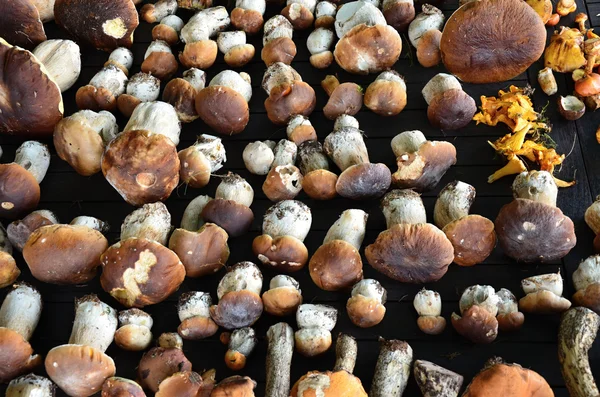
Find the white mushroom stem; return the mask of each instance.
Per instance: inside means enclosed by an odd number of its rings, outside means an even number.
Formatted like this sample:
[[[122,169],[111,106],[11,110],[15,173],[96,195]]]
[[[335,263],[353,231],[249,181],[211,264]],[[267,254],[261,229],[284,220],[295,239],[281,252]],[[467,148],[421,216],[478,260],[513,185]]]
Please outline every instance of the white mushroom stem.
[[[36,57],[44,66],[47,72],[60,88],[61,92],[68,90],[77,80],[81,71],[81,59],[79,46],[74,42],[70,40],[47,40],[36,47],[33,52]]]
[[[160,21],[167,16],[175,14],[178,8],[177,0],[160,0],[153,4],[153,16],[156,21]]]
[[[153,101],[139,104],[134,110],[127,124],[124,129],[124,132],[134,130],[146,130],[154,134],[162,134],[171,140],[175,145],[179,144],[181,125],[174,107],[168,103],[160,101]]]
[[[356,340],[351,336],[346,334],[340,333],[336,342],[336,360],[335,365],[333,370],[337,372],[343,370],[351,374],[353,372],[356,362],[358,347]]]
[[[311,172],[317,170],[329,170],[329,162],[321,144],[317,141],[305,141],[298,147],[298,167],[305,176]]]
[[[515,178],[512,187],[514,197],[517,198],[528,199],[543,203],[555,207],[558,193],[558,188],[551,173],[544,171],[531,171],[521,173]]]
[[[314,13],[315,15],[315,19],[317,19],[321,17],[327,17],[325,16],[335,17],[337,12],[337,8],[335,4],[329,1],[320,1],[316,4]]]
[[[151,315],[139,309],[134,308],[119,312],[118,317],[119,322],[121,326],[135,325],[151,329],[153,325],[153,320]]]
[[[200,91],[201,89],[205,88],[206,82],[206,73],[199,69],[195,68],[191,68],[183,72],[183,79],[187,81],[196,91]]]
[[[128,49],[124,47],[119,47],[112,51],[110,55],[107,63],[122,66],[125,70],[130,70],[133,64],[133,53]]]
[[[409,131],[405,131],[397,135],[392,139],[391,144],[392,150],[395,156],[399,157],[403,155],[417,152],[421,146],[423,144],[427,141],[424,135],[421,131],[417,130],[413,130]]]
[[[408,36],[411,43],[416,49],[420,40],[424,33],[430,30],[437,30],[442,31],[445,19],[443,13],[437,8],[428,4],[423,4],[422,8],[422,12],[418,14],[410,24],[408,30]]]
[[[300,329],[307,328],[321,328],[329,331],[333,330],[337,321],[337,316],[338,314],[337,309],[331,306],[319,304],[303,304],[298,307],[296,314],[296,318],[297,324]]]
[[[193,43],[198,41],[207,40],[226,28],[230,24],[230,20],[228,12],[226,8],[221,6],[217,6],[202,10],[195,14],[181,30],[181,40],[185,43]]]
[[[416,360],[414,364],[414,375],[418,385],[424,397],[457,397],[464,380],[463,376],[442,367],[431,362],[423,360]]]
[[[263,42],[263,46],[272,41],[278,38],[286,38],[292,39],[293,33],[293,27],[288,19],[281,15],[276,15],[271,18],[265,22],[264,27]]]
[[[212,304],[212,299],[209,293],[197,291],[183,293],[179,300],[178,307],[177,307],[179,319],[182,322],[190,318],[198,316],[203,317],[210,317],[209,309]]]
[[[542,90],[546,95],[550,96],[555,94],[558,90],[558,86],[554,75],[550,67],[546,67],[538,72],[538,82]]]
[[[496,294],[498,297],[498,301],[497,305],[498,309],[498,315],[504,315],[518,312],[518,305],[517,300],[514,294],[508,289],[502,288]]]
[[[364,163],[369,163],[369,155],[361,131],[352,127],[344,127],[334,131],[327,136],[324,142],[324,147],[325,151],[335,164],[343,171],[351,166]]]
[[[252,94],[251,80],[249,75],[244,72],[239,73],[232,70],[224,70],[216,75],[210,82],[208,86],[222,86],[227,87],[237,92],[248,102],[250,101]]]
[[[584,290],[590,285],[600,283],[600,255],[593,255],[584,260],[580,263],[578,267],[575,271],[572,276],[573,284],[577,291]]]
[[[297,81],[302,81],[302,79],[298,72],[292,66],[280,62],[276,62],[267,68],[263,76],[261,86],[268,96],[273,88],[283,84],[291,84]],[[287,21],[283,16],[282,18]]]
[[[240,8],[242,9],[255,11],[261,14],[262,16],[265,12],[266,8],[266,1],[264,0],[236,0],[236,8]]]
[[[462,295],[459,302],[459,306],[461,314],[468,310],[471,306],[479,306],[485,309],[494,316],[497,316],[499,298],[494,288],[488,285],[474,285],[467,288]]]
[[[556,273],[552,273],[534,276],[521,280],[521,286],[526,295],[527,294],[534,293],[540,291],[549,291],[560,297],[563,293],[563,279],[561,275],[560,270]]]
[[[193,231],[198,231],[204,223],[203,219],[200,215],[202,211],[208,202],[212,200],[212,198],[208,196],[204,195],[200,195],[192,200],[187,206],[183,214],[181,224],[181,228],[186,230]]]
[[[234,330],[231,334],[229,343],[227,348],[231,351],[236,351],[247,357],[251,354],[256,346],[257,342],[256,334],[253,328],[247,327],[242,328]]]
[[[352,287],[351,294],[352,297],[357,296],[361,296],[378,301],[380,303],[385,304],[387,297],[387,293],[386,289],[382,286],[380,282],[374,279],[363,279],[357,283]]]
[[[140,208],[136,209],[125,218],[121,226],[121,232],[120,239],[123,240],[134,237],[146,239],[158,242],[159,244],[166,245],[168,240],[168,236],[171,230],[171,216],[166,206],[161,202],[145,204]]]
[[[454,181],[445,186],[440,192],[436,201],[434,209],[434,221],[435,225],[441,228],[452,222],[468,215],[471,206],[475,198],[476,192],[473,186],[460,181]]]
[[[337,131],[342,129],[345,128],[352,128],[359,129],[359,123],[357,119],[350,115],[344,114],[337,117],[334,123],[334,127],[333,131]]]
[[[67,117],[72,120],[75,120],[97,132],[101,137],[104,143],[106,144],[113,140],[118,135],[119,131],[115,116],[111,112],[105,111],[95,112],[91,110],[81,110]]]
[[[248,143],[245,148],[242,155],[245,166],[252,173],[258,175],[267,175],[271,167],[274,160],[274,154],[272,148],[267,143],[259,141]]]
[[[419,316],[440,316],[442,308],[442,302],[441,297],[439,293],[431,290],[427,290],[423,288],[415,296],[413,301],[413,305]]]
[[[274,155],[274,159],[271,165],[271,169],[278,166],[295,165],[297,154],[298,148],[295,143],[287,139],[283,139],[278,142],[273,150]]]
[[[297,280],[287,275],[277,275],[270,280],[269,287],[270,290],[278,288],[283,288],[290,287],[300,291],[300,285]]]
[[[460,83],[457,78],[452,75],[444,73],[439,73],[429,80],[422,90],[422,94],[424,98],[428,105],[437,95],[441,94],[446,91],[452,89],[457,89],[462,90],[462,87]]]
[[[17,149],[14,162],[30,172],[39,184],[41,183],[46,174],[50,164],[50,153],[48,148],[46,145],[36,141],[26,141]]]
[[[6,296],[0,308],[0,327],[10,329],[20,334],[27,341],[30,339],[38,324],[42,309],[42,301],[40,293],[33,287],[24,283],[20,283],[15,285],[11,291]]]
[[[270,236],[274,239],[283,236],[292,236],[303,242],[310,229],[312,222],[312,217],[310,208],[300,201],[292,200],[284,200],[275,204],[268,209],[264,215],[262,228],[264,233]]]
[[[74,225],[85,226],[100,232],[105,232],[110,229],[110,225],[106,222],[94,217],[88,216],[78,216],[73,219],[70,223],[70,225]],[[54,222],[57,223],[59,222]]]
[[[323,241],[323,245],[334,240],[344,240],[353,246],[359,251],[365,235],[368,215],[365,211],[358,209],[350,209],[342,212],[340,216],[329,229]]]
[[[215,199],[222,199],[234,201],[245,206],[250,207],[253,201],[254,196],[254,192],[250,184],[242,177],[236,174],[228,173],[227,175],[223,176],[221,181],[216,190],[215,195]]]
[[[76,301],[76,307],[75,318],[71,335],[68,343],[78,345],[90,346],[104,353],[113,340],[118,324],[116,311],[108,305],[100,301],[96,295],[88,295]]]
[[[166,16],[160,20],[160,24],[168,26],[172,28],[179,34],[184,25],[184,24],[183,20],[179,17],[175,15],[168,15]]]
[[[406,189],[395,189],[386,194],[381,201],[381,208],[386,220],[386,224],[388,229],[397,224],[415,224],[426,223],[426,213],[424,205],[420,195],[412,190]]]
[[[7,387],[5,397],[55,397],[55,385],[48,379],[44,377],[32,374],[27,374],[29,375],[22,376],[12,380]]]
[[[133,96],[143,102],[147,102],[154,101],[158,98],[160,90],[160,80],[148,73],[139,72],[132,76],[127,83],[126,92],[129,95]]]
[[[286,323],[281,322],[270,327],[267,332],[267,343],[268,341],[266,364],[266,376],[265,397],[288,397],[290,388],[290,372],[294,346],[294,337],[292,328]]]
[[[219,170],[223,167],[223,163],[227,161],[225,147],[220,138],[206,134],[201,134],[191,147],[198,152],[202,153],[210,163],[211,169],[211,174]]]
[[[395,340],[388,340],[380,339],[380,351],[374,374],[371,390],[369,394],[370,397],[401,397],[406,387],[410,376],[410,372],[413,356],[413,351],[409,344],[403,341]]]
[[[330,50],[335,38],[334,33],[332,30],[321,27],[316,29],[311,33],[307,39],[307,47],[309,51],[312,55],[321,53]]]
[[[246,261],[247,262],[241,262],[232,267],[230,271],[223,276],[217,288],[217,295],[219,300],[225,295],[230,292],[246,290],[254,293],[259,296],[262,289],[263,279],[261,271],[254,263]]]
[[[220,32],[217,37],[217,42],[218,48],[221,53],[226,54],[232,49],[239,46],[246,44],[246,33],[243,31],[229,31],[225,32]]]
[[[97,88],[106,88],[113,96],[117,97],[125,92],[127,80],[127,77],[121,69],[113,65],[108,65],[95,74],[95,75],[90,81],[90,85],[91,85]]]
[[[152,53],[167,53],[171,54],[172,52],[171,48],[170,48],[169,44],[162,40],[153,40],[149,45],[144,55],[144,60],[148,58]]]
[[[357,25],[364,24],[368,26],[379,25],[388,25],[383,14],[377,7],[369,2],[363,1],[352,1],[339,8],[336,15],[335,30],[337,35],[340,39],[348,32]]]

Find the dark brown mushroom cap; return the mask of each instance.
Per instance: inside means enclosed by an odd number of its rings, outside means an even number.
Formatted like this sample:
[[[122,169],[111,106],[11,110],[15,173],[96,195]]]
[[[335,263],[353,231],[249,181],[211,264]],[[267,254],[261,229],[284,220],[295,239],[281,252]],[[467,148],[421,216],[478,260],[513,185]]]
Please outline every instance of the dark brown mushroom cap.
[[[159,385],[163,380],[178,372],[192,370],[192,363],[186,357],[182,350],[177,348],[171,348],[155,347],[144,354],[141,359],[137,370],[138,380],[142,387],[155,393],[158,391]]]
[[[589,284],[585,289],[577,291],[573,296],[573,301],[575,305],[580,306],[586,307],[592,310],[597,313],[600,313],[600,283]]]
[[[329,200],[334,198],[337,194],[336,187],[338,176],[329,170],[321,169],[310,172],[303,177],[302,184],[303,191],[311,198],[317,200]]]
[[[428,106],[427,115],[430,122],[435,127],[445,130],[455,130],[465,127],[472,119],[477,110],[474,99],[460,89],[450,89],[434,97]]]
[[[246,376],[241,376],[235,375],[224,379],[217,384],[210,395],[210,397],[254,397],[254,393],[253,391],[257,384],[250,378]]]
[[[59,388],[69,395],[85,397],[90,396],[101,390],[103,384],[106,379],[115,375],[116,369],[113,359],[98,349],[88,346],[67,344],[53,348],[48,353],[45,360],[45,368],[51,380],[55,382]]]
[[[388,189],[392,180],[392,176],[388,167],[382,163],[364,163],[351,166],[342,172],[338,178],[336,184],[336,191],[340,196],[356,200],[367,200],[381,197]]]
[[[106,379],[102,387],[101,397],[147,397],[143,390],[141,386],[137,383],[131,380],[123,378],[117,377],[113,377]]]
[[[366,247],[365,252],[367,260],[371,266],[388,277],[402,282],[419,284],[437,281],[446,273],[448,266],[454,260],[454,250],[451,243],[442,231],[433,225],[427,223],[423,224],[398,224],[385,231],[381,232],[374,243]]]
[[[362,106],[363,98],[362,88],[357,83],[346,82],[337,86],[330,96],[327,103],[323,109],[325,115],[329,120],[334,120],[341,115],[345,114],[350,115],[354,115],[359,112]]]
[[[407,101],[406,88],[400,82],[381,79],[379,79],[372,82],[366,89],[364,97],[364,102],[365,106],[375,113],[382,116],[393,116],[398,114],[405,108]],[[400,3],[404,5],[409,3]]]
[[[199,277],[212,274],[216,272],[224,266],[229,257],[230,251],[227,243],[228,239],[228,234],[223,228],[211,223],[206,223],[196,232],[178,228],[171,235],[168,247],[175,252],[182,262],[185,268],[187,277]]]
[[[218,305],[214,305],[210,307],[210,314],[213,320],[221,327],[231,330],[250,326],[256,322],[262,313],[263,309],[263,304],[260,296],[248,290],[243,290],[239,291],[233,291],[225,294],[219,301]]]
[[[0,14],[0,37],[7,41],[13,45],[28,49],[32,49],[39,44],[47,39],[42,21],[41,21],[39,12],[34,3],[30,0],[4,0],[2,3],[2,11]]]
[[[244,130],[249,120],[249,109],[248,104],[242,95],[233,89],[225,86],[210,86],[201,90],[196,96],[195,104],[198,115],[208,126],[220,134],[229,135],[238,134]]]
[[[263,23],[263,17],[261,13],[257,11],[253,10],[249,10],[237,7],[232,10],[230,17],[231,23],[234,28],[238,30],[242,30],[249,35],[255,34],[259,32],[262,27]]]
[[[64,111],[61,92],[58,86],[47,73],[42,65],[31,52],[10,45],[0,37],[0,91],[2,95],[0,102],[0,133],[16,135],[20,137],[47,137],[52,135],[56,123],[62,119]]]
[[[363,278],[363,266],[361,257],[359,251],[351,244],[342,240],[333,240],[318,248],[310,259],[309,266],[310,275],[314,283],[320,288],[327,291],[336,291],[350,288]]]
[[[519,330],[522,326],[524,322],[525,318],[523,313],[519,312],[512,312],[514,313],[501,314],[497,315],[498,327],[500,331],[506,332],[510,332]]]
[[[17,267],[15,259],[8,253],[0,250],[0,288],[4,288],[9,286],[13,284],[17,279],[21,273],[20,269]]]
[[[544,378],[534,371],[524,368],[517,364],[507,364],[498,359],[487,362],[483,370],[476,375],[467,387],[463,397],[500,396],[548,397],[553,397],[554,393],[550,386]]]
[[[304,243],[296,237],[290,236],[281,236],[274,239],[269,235],[263,234],[254,239],[252,245],[252,249],[254,253],[263,264],[276,269],[277,271],[292,272],[302,269],[308,260],[308,251]]]
[[[181,78],[176,78],[169,81],[164,89],[162,97],[163,101],[172,105],[175,109],[180,120],[185,123],[191,122],[199,117],[195,105],[195,99],[197,92],[195,88],[187,81]]]
[[[152,52],[143,62],[141,66],[141,72],[148,73],[162,81],[165,80],[169,80],[177,71],[178,67],[178,63],[174,55],[168,52]]]
[[[384,318],[386,311],[385,306],[378,300],[366,297],[362,295],[354,295],[347,302],[346,309],[349,317],[353,324],[359,327],[364,328],[372,327],[380,323]]]
[[[22,219],[13,222],[6,228],[8,237],[13,247],[14,247],[21,251],[31,234],[40,227],[55,224],[52,220],[47,218],[38,212],[32,212]]]
[[[184,371],[173,374],[161,382],[155,395],[155,397],[196,397],[202,383],[202,378],[198,373],[189,371]]]
[[[273,123],[283,125],[287,123],[292,116],[301,115],[308,117],[314,109],[316,102],[316,98],[314,90],[310,85],[305,82],[300,81],[296,81],[290,84],[286,83],[277,86],[272,89],[269,96],[264,102],[268,117]]]
[[[493,342],[496,338],[498,334],[498,321],[492,314],[481,306],[473,305],[460,316],[455,313],[452,314],[451,321],[453,326],[458,333],[472,342],[480,344]]]
[[[519,300],[519,309],[524,312],[531,313],[548,314],[559,313],[563,313],[571,307],[571,302],[565,298],[561,297],[550,291],[544,290],[529,293],[524,297]]]
[[[106,88],[102,87],[98,88],[92,85],[87,85],[79,88],[76,94],[76,103],[78,108],[82,110],[87,109],[95,111],[105,110],[113,112],[117,107],[117,98]]]
[[[261,52],[261,59],[263,60],[267,67],[279,62],[290,65],[295,57],[297,50],[295,43],[288,37],[280,37],[265,43]]]
[[[559,208],[531,200],[525,199],[516,199],[502,207],[495,221],[495,227],[499,245],[506,255],[518,261],[529,262],[539,261],[543,262],[556,260],[565,256],[576,245],[576,237],[572,220],[563,214]]]
[[[471,266],[482,262],[490,255],[496,244],[496,235],[494,229],[494,223],[490,220],[479,215],[468,215],[450,223],[442,229],[454,247],[454,262],[461,266]]]
[[[70,34],[76,41],[91,45],[97,49],[109,51],[119,47],[131,47],[133,40],[133,33],[139,24],[138,13],[133,1],[127,0],[99,0],[91,2],[87,0],[56,0],[54,7],[54,14],[56,23]]]
[[[546,43],[546,31],[543,21],[527,3],[519,0],[487,0],[470,2],[453,13],[446,23],[442,35],[440,46],[442,60],[448,71],[463,81],[471,83],[489,83],[506,81],[524,72],[530,65],[541,57]]]
[[[139,206],[145,204],[164,200],[169,197],[172,191],[177,185],[179,181],[179,171],[180,163],[175,144],[170,139],[163,135],[141,130],[125,131],[108,144],[102,159],[102,172],[107,180],[121,195],[128,203]]]
[[[155,241],[138,238],[129,238],[109,247],[100,257],[103,267],[103,271],[100,281],[104,290],[125,306],[138,308],[161,302],[178,289],[185,277],[185,268],[174,252]]]
[[[42,362],[42,357],[33,354],[33,350],[30,344],[17,332],[7,328],[0,327],[0,360],[3,364],[0,367],[0,383],[4,383],[9,381],[24,373],[30,372]]]
[[[388,7],[383,7],[383,14],[388,24],[393,27],[398,31],[406,31],[410,23],[415,17],[415,10],[414,6],[412,2],[390,2]]]
[[[56,224],[41,227],[33,232],[23,248],[23,256],[33,276],[42,282],[56,284],[79,284],[88,282],[96,276],[97,269],[100,265],[100,256],[108,246],[106,238],[98,231],[85,226]]]
[[[0,218],[14,219],[18,218],[22,215],[30,212],[36,208],[40,199],[40,188],[38,182],[31,173],[21,166],[15,163],[0,164]]]
[[[201,212],[201,216],[205,222],[213,223],[219,226],[225,230],[230,237],[238,237],[244,234],[248,231],[254,220],[254,216],[252,210],[248,207],[231,200],[215,199],[209,201]]]
[[[190,340],[199,340],[213,336],[218,330],[218,326],[210,317],[198,316],[193,316],[182,321],[178,328],[178,333],[183,339]]]
[[[297,288],[289,287],[277,287],[279,288],[270,289],[263,293],[262,298],[264,309],[267,313],[277,316],[286,316],[295,313],[299,305],[302,304],[303,299],[301,293]]]
[[[350,73],[359,74],[363,74],[376,73],[385,70],[390,69],[396,62],[399,59],[402,47],[402,41],[399,34],[393,27],[386,25],[380,25],[368,26],[365,24],[359,24],[346,33],[342,39],[335,45],[334,56],[336,61],[340,67]]]
[[[194,67],[203,70],[210,68],[215,62],[218,52],[218,48],[217,43],[213,40],[208,39],[191,43],[187,43],[184,48],[184,51],[179,53],[179,60],[185,68],[190,68]]]

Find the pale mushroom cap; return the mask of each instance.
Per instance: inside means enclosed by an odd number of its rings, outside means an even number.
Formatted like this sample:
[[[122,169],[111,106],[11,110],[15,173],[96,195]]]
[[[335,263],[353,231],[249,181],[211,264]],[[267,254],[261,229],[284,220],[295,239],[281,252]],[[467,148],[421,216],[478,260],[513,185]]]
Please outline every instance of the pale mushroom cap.
[[[441,296],[438,292],[430,290],[424,288],[415,295],[415,297],[413,301],[413,305],[419,316],[438,316],[441,314],[442,304]]]
[[[589,286],[596,283],[600,283],[600,255],[593,255],[582,261],[579,265],[577,269],[572,275],[573,285],[577,291],[584,290]]]
[[[106,88],[115,97],[124,93],[126,88],[127,77],[123,71],[114,65],[105,66],[105,67],[95,74],[93,78],[89,81],[91,85],[97,88]]]
[[[268,174],[274,160],[274,154],[272,149],[266,144],[260,141],[256,141],[248,144],[245,148],[242,155],[245,166],[252,173],[258,175],[264,175]]]
[[[259,295],[262,288],[263,279],[262,274],[258,266],[251,262],[241,262],[233,266],[229,272],[225,274],[219,283],[217,290],[218,299],[220,299],[229,292],[247,290]]]

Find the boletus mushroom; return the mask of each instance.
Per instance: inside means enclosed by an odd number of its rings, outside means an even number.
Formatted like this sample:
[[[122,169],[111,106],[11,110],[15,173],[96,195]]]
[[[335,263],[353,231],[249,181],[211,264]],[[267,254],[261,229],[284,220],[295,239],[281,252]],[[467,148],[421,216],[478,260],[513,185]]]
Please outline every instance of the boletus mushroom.
[[[115,343],[121,348],[128,351],[142,351],[148,348],[152,340],[153,336],[151,330],[153,323],[152,317],[147,313],[139,309],[134,308],[119,312],[118,318],[120,325],[115,334]]]
[[[169,81],[165,87],[163,93],[162,100],[172,105],[176,111],[179,120],[183,123],[189,123],[195,120],[199,117],[195,106],[195,99],[198,92],[205,88],[206,76],[205,72],[196,68],[191,68],[183,72],[182,78],[176,78]]]
[[[281,15],[285,16],[296,30],[305,30],[311,27],[314,21],[314,14],[317,0],[286,0],[286,7],[281,11]]]
[[[159,96],[160,86],[160,80],[150,73],[140,72],[132,76],[127,82],[126,91],[117,97],[117,106],[120,112],[126,117],[131,117],[134,110],[141,102],[152,102],[157,100]]]
[[[13,379],[6,388],[6,397],[31,397],[35,396],[44,397],[54,397],[56,387],[53,382],[47,378],[33,374],[29,374]],[[141,396],[134,396],[137,397],[143,397]]]
[[[498,306],[499,298],[493,287],[486,285],[474,285],[467,288],[463,293],[459,301],[460,311],[460,315],[452,313],[451,320],[453,327],[458,333],[472,342],[478,344],[485,344],[493,342],[496,338],[498,334],[498,321],[496,317],[498,313]]]
[[[350,82],[340,84],[339,80],[333,75],[327,75],[324,80],[321,81],[321,85],[329,97],[327,103],[323,109],[324,114],[328,119],[333,120],[344,114],[353,116],[361,110],[363,99],[363,90],[358,84]]]
[[[250,35],[258,33],[262,27],[264,22],[263,18],[266,8],[266,0],[236,0],[235,7],[231,12],[231,25],[235,28],[243,31]]]
[[[190,187],[195,188],[201,188],[207,185],[210,180],[210,176],[223,167],[223,163],[227,161],[225,148],[220,138],[206,134],[202,134],[197,138],[196,142],[187,148],[179,151],[178,155],[180,159],[180,179]]]
[[[114,377],[107,378],[103,384],[102,387],[101,397],[119,397],[123,396],[138,397],[147,397],[140,385],[134,381],[124,378],[113,376]]]
[[[179,41],[179,35],[184,25],[183,20],[179,17],[175,15],[168,15],[161,19],[159,24],[155,26],[152,30],[152,36],[153,40],[161,40],[166,42],[170,46],[176,45]]]
[[[446,322],[445,318],[441,316],[442,304],[441,295],[437,292],[423,288],[414,296],[413,305],[419,316],[417,320],[418,328],[423,332],[430,335],[437,335],[442,333],[446,326]]]
[[[309,59],[312,66],[318,69],[324,69],[330,66],[334,58],[331,49],[335,39],[335,33],[331,28],[323,27],[318,27],[307,37],[307,47],[311,55]],[[326,1],[317,3],[318,8],[318,4],[325,3],[332,4]]]
[[[302,355],[308,357],[313,357],[321,354],[325,352],[330,348],[332,341],[331,332],[337,323],[338,311],[334,307],[321,304],[301,304],[296,311],[296,320],[299,329],[295,332],[294,336],[296,351]]]
[[[126,92],[127,76],[123,70],[114,64],[109,64],[108,66],[104,66],[90,81],[88,85],[83,86],[78,89],[76,95],[76,102],[79,109],[87,109],[95,111],[105,110],[112,111],[117,108],[117,101],[119,96]]]
[[[380,323],[384,318],[386,311],[385,305],[387,297],[387,291],[377,280],[371,279],[362,279],[352,287],[351,296],[348,300],[346,306],[347,313],[352,323],[359,327],[364,328],[372,327]]]
[[[178,328],[178,333],[183,339],[190,340],[200,340],[214,335],[218,329],[217,325],[210,316],[210,308],[212,305],[212,299],[208,293],[196,291],[183,293],[179,299],[177,309],[179,318],[181,322]]]
[[[162,334],[158,341],[158,346],[151,349],[142,356],[137,369],[138,381],[143,388],[153,393],[157,392],[161,383],[175,373],[192,370],[192,364],[187,358],[182,350],[183,343],[178,334]]]
[[[474,99],[461,89],[463,88],[454,76],[443,73],[439,73],[430,80],[424,87],[422,91],[423,96],[428,105],[427,114],[430,123],[434,126],[444,130],[456,130],[465,127],[473,118],[477,110]]]
[[[281,15],[275,15],[264,24],[263,42],[263,48],[261,52],[261,58],[267,67],[279,62],[290,65],[296,54],[296,46],[292,39],[293,33],[293,26],[287,18]]]
[[[242,327],[244,328],[234,329],[229,338],[228,349],[225,355],[225,363],[228,368],[235,371],[238,371],[244,368],[246,364],[247,358],[254,350],[258,341],[254,329],[249,327]]]
[[[498,304],[497,302],[498,312],[496,318],[497,318],[499,330],[509,332],[519,330],[525,321],[523,313],[519,311],[517,300],[513,293],[509,289],[501,288],[496,294],[498,298]]]
[[[328,158],[324,151],[322,144],[315,140],[310,140],[300,144],[298,148],[298,166],[303,176],[302,181],[302,190],[311,198],[317,200],[328,200],[332,199],[337,195],[336,186],[338,176],[329,169],[329,163]]]
[[[410,23],[408,27],[408,38],[411,43],[417,50],[420,46],[421,38],[427,34],[427,32],[434,30],[442,31],[445,21],[445,17],[441,10],[430,4],[422,4],[422,10]]]
[[[150,23],[155,23],[160,21],[169,15],[173,15],[177,12],[178,6],[177,0],[160,0],[153,4],[149,3],[144,5],[140,10],[140,16],[145,22]]]
[[[0,16],[0,37],[14,45],[31,50],[37,45],[47,40],[47,38],[39,10],[36,6],[36,1],[32,0],[8,0],[3,3],[2,13]]]
[[[382,116],[394,116],[398,114],[403,110],[407,103],[406,86],[403,78],[395,71],[390,70],[380,73],[376,78],[367,88],[364,95],[364,102],[365,106],[375,113]]]
[[[2,225],[0,225],[0,288],[4,288],[15,282],[21,273],[12,254],[13,252],[13,247],[9,239],[9,235]],[[20,246],[15,248],[21,250]]]
[[[600,255],[593,255],[582,261],[572,276],[573,282],[576,292],[572,298],[575,305],[587,307],[597,313],[600,312],[600,273],[599,269],[600,265]]]
[[[262,298],[264,309],[267,313],[276,316],[286,316],[295,313],[298,307],[303,302],[302,294],[299,283],[293,278],[287,275],[278,275],[271,279],[268,290],[263,293]]]
[[[593,241],[593,248],[596,253],[600,253],[600,197],[599,195],[586,211],[584,217],[586,223],[590,228],[596,236]]]
[[[229,15],[226,8],[222,6],[212,7],[202,9],[189,19],[182,29],[180,35],[180,39],[185,44],[184,51],[179,54],[179,61],[187,68],[196,68],[204,70],[210,68],[216,60],[218,49],[217,43],[212,38],[227,27],[230,23]]]
[[[405,31],[415,17],[415,9],[413,0],[383,0],[382,11],[387,23],[398,31]]]
[[[373,379],[369,396],[374,397],[401,397],[406,389],[410,377],[410,373],[413,357],[413,351],[410,345],[406,342],[398,340],[386,340],[379,337],[380,351],[374,371]]]
[[[242,67],[252,60],[255,54],[255,48],[253,45],[246,42],[246,34],[243,30],[223,32],[218,34],[217,43],[220,52],[224,54],[225,63],[233,68],[237,68]]]
[[[461,388],[464,380],[463,376],[456,373],[431,362],[423,360],[416,360],[414,363],[414,377],[424,397],[458,397]]]
[[[46,71],[59,87],[61,92],[65,92],[75,84],[80,75],[81,69],[81,59],[79,46],[74,42],[70,40],[48,40],[41,43],[32,51],[35,56],[44,66]]]
[[[291,118],[288,123],[286,129],[286,134],[289,140],[295,143],[299,147],[303,143],[309,141],[317,141],[317,135],[315,129],[310,121],[307,117],[300,115],[296,115]]]
[[[7,226],[6,230],[0,227],[0,236],[7,235],[10,244],[0,244],[0,250],[11,253],[11,248],[13,247],[19,251],[22,251],[25,244],[32,233],[40,227],[59,223],[58,219],[52,211],[46,210],[37,210],[30,213],[22,219],[14,221]],[[1,236],[0,240],[4,240]]]
[[[571,307],[571,302],[562,297],[563,289],[563,280],[560,272],[534,276],[526,278],[521,281],[521,286],[526,295],[519,300],[519,308],[525,312],[546,314],[561,313],[567,310]]]

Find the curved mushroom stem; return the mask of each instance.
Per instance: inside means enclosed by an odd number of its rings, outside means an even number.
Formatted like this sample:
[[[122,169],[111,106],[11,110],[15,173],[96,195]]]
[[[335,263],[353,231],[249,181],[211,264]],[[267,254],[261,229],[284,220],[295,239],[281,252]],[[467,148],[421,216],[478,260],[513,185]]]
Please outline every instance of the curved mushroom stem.
[[[75,318],[71,335],[68,343],[93,347],[104,353],[112,342],[118,325],[117,314],[113,308],[99,300],[96,295],[87,295],[80,299],[77,299],[75,305],[76,307]]]
[[[45,176],[50,164],[50,153],[46,145],[36,141],[26,141],[17,149],[14,162],[30,172],[38,182],[38,184],[41,183]]]
[[[267,332],[267,338],[268,346],[266,362],[266,380],[265,397],[288,397],[290,388],[290,370],[294,347],[294,336],[292,328],[286,323],[282,322],[271,326]]]
[[[7,328],[19,333],[27,342],[31,337],[36,328],[39,321],[42,309],[42,301],[40,293],[33,287],[24,283],[18,283],[13,288],[6,296],[0,309],[0,327]]]
[[[243,205],[250,207],[253,201],[254,195],[253,189],[247,181],[239,175],[229,172],[228,174],[222,177],[222,181],[218,186],[215,193],[215,199],[221,199],[230,200]]]
[[[337,340],[336,345],[336,362],[334,367],[334,371],[340,371],[344,370],[352,374],[356,363],[357,353],[358,346],[356,340],[351,336],[346,334],[340,333]]]
[[[342,172],[353,165],[361,164],[370,162],[368,152],[361,131],[357,128],[345,126],[340,126],[342,127],[335,130],[327,136],[324,142],[324,147],[325,151]]]
[[[413,355],[412,349],[408,343],[398,340],[386,340],[380,337],[380,351],[374,374],[370,397],[401,397],[407,385],[409,379],[411,366]]]
[[[386,220],[386,224],[388,229],[397,224],[418,224],[427,222],[425,208],[422,200],[419,194],[409,189],[402,189],[404,190],[395,189],[386,194],[381,201],[381,205],[382,211]]]
[[[350,209],[342,212],[341,216],[333,224],[328,231],[323,241],[323,245],[334,240],[344,240],[359,250],[362,244],[365,235],[368,216],[368,214],[362,210],[356,209]]]
[[[441,229],[448,224],[463,217],[468,215],[471,206],[475,198],[476,192],[474,187],[466,183],[459,181],[454,181],[445,186],[440,192],[436,201],[434,209],[434,223]]]
[[[110,229],[110,225],[106,222],[94,217],[90,216],[78,216],[73,219],[70,223],[70,225],[76,225],[85,226],[100,232],[106,232]],[[53,223],[58,223],[57,221]]]
[[[515,198],[529,199],[536,201],[555,207],[558,193],[558,188],[551,173],[544,171],[537,171],[521,172],[515,179],[512,186],[513,194]]]
[[[202,211],[208,202],[212,200],[212,198],[206,195],[200,195],[192,200],[187,206],[183,214],[181,224],[181,228],[190,231],[198,231],[204,223],[204,219],[200,216]]]
[[[12,380],[7,387],[5,397],[54,397],[55,393],[55,385],[48,379],[44,377],[32,374],[29,374]]]

